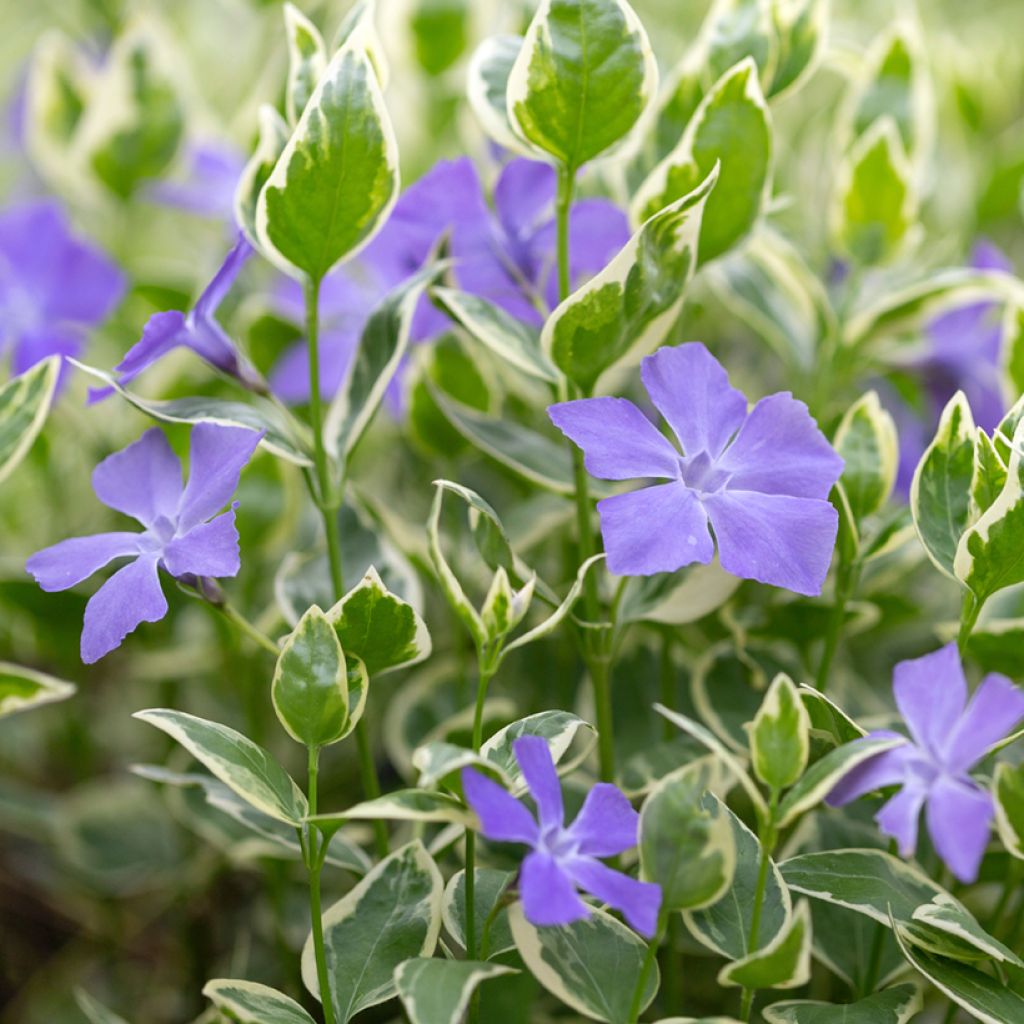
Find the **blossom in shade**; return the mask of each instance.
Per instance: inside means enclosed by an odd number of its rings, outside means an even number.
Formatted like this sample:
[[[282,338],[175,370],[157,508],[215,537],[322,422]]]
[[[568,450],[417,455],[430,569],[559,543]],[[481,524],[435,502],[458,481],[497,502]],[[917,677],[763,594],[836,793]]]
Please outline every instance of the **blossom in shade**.
[[[252,252],[252,248],[240,233],[236,242],[192,309],[186,313],[178,310],[158,312],[149,318],[143,330],[142,338],[129,350],[115,369],[121,384],[128,383],[172,350],[179,347],[188,348],[213,367],[240,380],[247,386],[262,391],[262,378],[246,359],[216,318],[216,313]],[[107,390],[94,392],[94,398],[110,394]]]
[[[29,557],[26,567],[45,592],[68,590],[117,558],[130,558],[100,588],[87,603],[81,640],[82,661],[93,663],[118,646],[140,623],[159,621],[168,608],[160,583],[158,569],[184,581],[237,575],[240,565],[234,507],[222,512],[237,487],[240,474],[263,435],[245,428],[201,423],[191,429],[190,477],[183,487],[180,463],[161,431],[153,428],[125,449],[106,458],[93,470],[93,491],[104,504],[137,520],[145,529],[141,532],[118,531],[64,540]]]
[[[546,310],[557,304],[556,246],[553,213],[556,179],[552,166],[519,158],[505,165],[495,184],[493,209],[489,206],[475,166],[467,157],[439,163],[403,193],[385,225],[358,257],[324,279],[321,295],[321,382],[325,398],[338,389],[369,312],[390,291],[422,268],[442,238],[446,237],[455,285],[464,291],[489,299],[508,313],[538,327]],[[570,213],[570,275],[575,284],[601,270],[630,237],[626,216],[607,199],[589,198],[575,202]],[[285,353],[270,377],[273,391],[287,401],[308,400],[308,366],[305,341]],[[438,336],[450,327],[449,319],[425,297],[415,312],[410,339],[419,343]],[[296,281],[283,280],[273,299],[278,311],[302,323],[302,288]]]
[[[956,645],[952,643],[928,655],[896,664],[893,687],[897,707],[908,727],[910,739],[885,729],[870,733],[866,739],[899,739],[900,745],[876,755],[851,770],[830,793],[826,802],[837,807],[883,787],[900,786],[875,817],[882,831],[898,842],[901,855],[909,858],[916,851],[919,815],[923,807],[933,846],[957,878],[966,883],[975,881],[988,840],[994,812],[992,796],[968,773],[1024,716],[1024,693],[1006,677],[995,673],[986,676],[968,702],[967,686]]]
[[[749,412],[745,396],[730,385],[726,372],[701,343],[690,343],[660,350],[642,361],[641,378],[651,400],[670,426],[682,449],[682,454],[631,401],[609,396],[555,404],[547,410],[553,423],[585,453],[585,467],[595,477],[612,480],[655,478],[664,482],[601,500],[598,505],[609,570],[617,575],[648,575],[713,560],[716,544],[720,563],[730,573],[809,595],[819,594],[829,567],[839,519],[827,497],[844,464],[817,427],[804,404],[785,391],[761,399]]]
[[[562,792],[549,747],[540,736],[523,736],[513,742],[513,750],[537,810],[537,817],[499,785],[470,767],[462,771],[463,788],[469,805],[479,818],[483,835],[492,841],[521,843],[531,847],[520,869],[519,889],[526,918],[535,925],[565,925],[588,916],[589,910],[577,891],[582,890],[620,911],[632,927],[647,937],[654,935],[662,896],[659,885],[639,881],[602,863],[599,858],[617,855],[637,844],[639,816],[622,792],[612,784],[598,783],[592,788],[573,823],[565,826]]]
[[[98,249],[73,235],[62,208],[54,201],[46,200],[11,206],[0,212],[0,350],[10,349],[13,373],[19,374],[50,355],[78,355],[84,345],[87,332],[104,321],[122,299],[126,281],[117,266]]]

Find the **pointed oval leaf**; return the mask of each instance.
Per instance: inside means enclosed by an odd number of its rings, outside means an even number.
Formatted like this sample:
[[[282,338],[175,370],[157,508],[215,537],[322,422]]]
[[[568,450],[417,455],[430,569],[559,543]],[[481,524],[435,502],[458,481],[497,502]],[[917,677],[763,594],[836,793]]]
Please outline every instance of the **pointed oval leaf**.
[[[773,680],[749,729],[751,760],[754,771],[761,782],[775,790],[785,789],[797,781],[803,773],[809,756],[809,739],[810,721],[808,713],[791,679],[781,672]]]
[[[22,374],[11,379],[0,390],[0,482],[6,479],[23,459],[43,427],[53,401],[62,361],[59,356],[52,356],[34,365]]]
[[[282,766],[264,749],[233,729],[189,714],[167,709],[149,709],[134,713],[133,717],[152,725],[164,732],[186,749],[218,779],[258,810],[276,819],[299,827],[309,811],[306,798]]]
[[[891,415],[881,406],[877,393],[872,390],[864,395],[846,411],[835,434],[834,447],[844,460],[844,467],[841,479],[853,516],[859,521],[876,512],[885,504],[894,487],[899,457],[896,427]]]
[[[67,699],[77,691],[73,684],[44,673],[7,662],[0,662],[0,719],[18,712]]]
[[[247,981],[228,979],[213,979],[204,986],[203,993],[221,1011],[239,1024],[314,1024],[313,1018],[294,1000],[280,992],[265,985]]]
[[[407,960],[395,969],[395,984],[403,1006],[411,1024],[460,1024],[474,991],[482,983],[494,977],[517,973],[514,968],[498,964],[467,960],[449,960],[422,957]]]
[[[380,797],[365,801],[337,814],[322,814],[307,818],[308,822],[327,834],[331,834],[347,822],[359,820],[366,821],[383,820],[410,821],[459,824],[467,828],[475,827],[478,823],[474,815],[458,800],[446,794],[422,789],[407,789],[393,791]]]
[[[391,853],[323,916],[324,945],[335,1020],[344,1024],[362,1010],[386,1001],[395,994],[394,970],[406,960],[433,954],[440,930],[443,881],[436,865],[418,839]],[[309,991],[321,999],[311,936],[303,947],[302,978]]]
[[[285,103],[288,120],[291,125],[296,125],[327,66],[327,52],[322,36],[313,23],[291,3],[286,2],[284,7],[285,30],[288,43],[289,67],[285,95]]]
[[[90,1024],[127,1024],[125,1019],[107,1008],[82,989],[75,989],[75,996],[76,1003]]]
[[[509,121],[522,138],[572,172],[616,145],[630,133],[657,91],[657,66],[645,29],[626,0],[542,0],[531,22],[508,79],[506,100]]]
[[[399,186],[397,145],[373,66],[366,51],[351,40],[334,55],[310,98],[297,125],[262,190],[257,203],[256,227],[263,251],[287,273],[319,281],[340,261],[366,244],[386,218],[397,197]]]
[[[523,44],[523,37],[516,35],[500,35],[485,38],[476,49],[470,61],[467,74],[467,90],[469,102],[486,135],[506,149],[527,156],[535,156],[535,150],[525,144],[515,131],[509,118],[507,99],[508,79]]]
[[[828,0],[773,0],[772,10],[778,42],[778,55],[768,94],[774,98],[797,88],[811,76],[817,67],[826,44],[828,12]]]
[[[503,871],[491,868],[477,868],[475,872],[474,909],[477,941],[482,955],[491,958],[513,949],[515,944],[511,934],[507,912],[502,909],[495,912],[495,906],[515,879],[515,872]],[[461,870],[451,877],[445,888],[443,910],[443,922],[446,930],[464,950],[466,943],[464,928],[466,919],[465,886],[466,878],[465,871]]]
[[[1006,762],[1000,762],[996,767],[993,785],[993,793],[995,804],[997,829],[1000,837],[1007,850],[1015,857],[1024,859],[1024,765],[1011,765]]]
[[[628,357],[648,354],[663,343],[682,309],[686,287],[696,267],[702,217],[719,177],[719,167],[715,164],[706,178],[692,191],[650,216],[606,267],[567,298],[547,318],[540,339],[546,355],[586,394],[590,394],[604,373]]]
[[[261,104],[258,113],[258,132],[256,148],[246,164],[238,181],[234,195],[234,214],[237,222],[254,248],[259,249],[261,244],[257,235],[256,214],[260,192],[273,170],[290,137],[290,128],[275,107],[269,104]]]
[[[726,72],[705,95],[676,146],[655,168],[634,197],[631,210],[633,222],[641,222],[697,187],[719,162],[721,166],[720,176],[704,210],[698,253],[701,265],[710,262],[740,242],[751,230],[760,216],[771,186],[772,130],[769,112],[760,87],[755,62],[748,57]]]
[[[538,928],[526,921],[521,902],[517,902],[508,909],[511,928],[520,956],[539,983],[562,1002],[589,1018],[612,1024],[628,1024],[632,1021],[631,1004],[648,947],[637,935],[609,914],[593,909],[588,917],[568,925]],[[641,1001],[641,1011],[652,1001],[659,987],[659,973],[656,965],[647,978]]]
[[[740,986],[752,989],[767,988],[798,988],[810,979],[811,944],[812,934],[808,900],[800,900],[785,925],[771,941],[745,957],[725,966],[718,974],[718,983],[724,986]]]
[[[767,1024],[835,1024],[839,1019],[845,1024],[909,1024],[923,1006],[920,987],[914,984],[901,984],[873,994],[854,1003],[836,1004],[806,1000],[780,1002],[764,1008],[762,1012]]]

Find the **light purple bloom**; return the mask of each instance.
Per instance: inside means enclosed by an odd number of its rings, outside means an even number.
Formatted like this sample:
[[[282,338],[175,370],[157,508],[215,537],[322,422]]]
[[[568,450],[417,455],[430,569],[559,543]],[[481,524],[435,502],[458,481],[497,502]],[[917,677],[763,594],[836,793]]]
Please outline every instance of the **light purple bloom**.
[[[142,533],[122,531],[64,540],[29,557],[25,568],[47,592],[68,590],[119,557],[132,559],[102,585],[87,604],[81,641],[82,661],[91,664],[118,646],[141,623],[161,620],[168,608],[159,580],[158,568],[181,580],[235,576],[240,564],[234,505],[219,515],[237,487],[240,474],[263,434],[244,428],[201,423],[192,428],[189,481],[183,488],[179,461],[159,428],[150,429],[137,441],[102,461],[93,472],[93,489],[102,503],[137,520],[145,528]]]
[[[598,505],[609,571],[618,575],[650,575],[713,560],[716,542],[721,565],[732,574],[809,595],[819,595],[829,567],[839,519],[827,497],[844,464],[817,427],[804,404],[785,391],[763,398],[748,412],[746,397],[730,385],[725,371],[701,342],[662,349],[642,361],[641,378],[650,398],[679,440],[682,454],[631,401],[610,396],[555,404],[547,410],[553,423],[585,453],[585,467],[595,477],[612,480],[655,478],[665,482],[601,500]]]
[[[62,208],[54,201],[46,200],[13,206],[0,213],[0,349],[10,348],[13,373],[19,374],[49,355],[78,355],[84,345],[86,332],[106,319],[120,301],[126,284],[119,268],[98,249],[74,236]]]
[[[155,202],[189,212],[201,217],[223,220],[225,224],[234,224],[234,193],[245,164],[244,156],[235,148],[224,143],[212,142],[194,143],[187,148],[184,172],[180,177],[164,179],[153,183],[147,189],[148,197]]]
[[[555,172],[550,165],[521,159],[513,160],[501,171],[494,190],[494,209],[489,208],[476,168],[468,158],[440,162],[404,192],[385,226],[355,261],[326,278],[321,295],[322,391],[327,398],[339,387],[369,312],[391,290],[422,268],[442,237],[447,235],[455,282],[461,290],[486,298],[521,320],[539,326],[545,312],[557,303],[554,220]],[[629,238],[628,219],[611,203],[602,199],[584,199],[574,204],[570,214],[570,272],[575,284],[602,269]],[[308,366],[304,342],[300,342],[281,359],[271,377],[274,392],[288,401],[308,400]],[[411,332],[411,341],[422,342],[438,336],[451,326],[447,317],[424,297],[417,309]],[[275,298],[279,311],[301,323],[301,286],[285,280]]]
[[[537,817],[499,785],[471,768],[462,770],[463,787],[467,801],[480,820],[482,834],[492,841],[522,843],[532,848],[521,865],[519,887],[525,917],[536,926],[563,925],[585,918],[590,912],[576,890],[583,890],[621,912],[633,928],[647,937],[654,935],[662,896],[659,885],[640,881],[606,866],[598,858],[614,856],[638,844],[639,816],[622,792],[612,784],[598,783],[592,788],[574,822],[565,827],[561,787],[547,743],[539,736],[523,736],[513,742],[513,750],[537,809]]]
[[[146,322],[142,337],[127,353],[115,369],[121,384],[127,384],[174,348],[187,347],[213,367],[240,380],[243,384],[257,391],[264,389],[262,378],[246,359],[216,318],[215,314],[253,250],[240,233],[237,241],[188,314],[177,309],[156,313]],[[106,397],[108,389],[94,392],[93,397]]]
[[[893,687],[896,703],[911,733],[910,740],[890,730],[872,732],[866,739],[897,738],[904,743],[866,761],[849,772],[831,792],[827,803],[838,807],[875,790],[892,785],[901,787],[875,815],[882,832],[898,841],[901,856],[910,857],[916,851],[919,813],[925,807],[927,827],[936,850],[956,877],[967,884],[976,879],[989,836],[994,810],[992,797],[968,772],[1024,715],[1024,694],[1005,676],[994,673],[985,677],[968,703],[967,686],[956,645],[952,643],[928,655],[896,664]]]

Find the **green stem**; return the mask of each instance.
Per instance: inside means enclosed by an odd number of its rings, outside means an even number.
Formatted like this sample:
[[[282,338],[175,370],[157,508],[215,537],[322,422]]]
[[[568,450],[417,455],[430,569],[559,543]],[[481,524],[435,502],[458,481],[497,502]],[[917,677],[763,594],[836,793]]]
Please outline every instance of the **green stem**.
[[[660,702],[664,707],[673,708],[676,702],[676,683],[675,666],[672,655],[672,635],[670,629],[665,628],[660,636],[662,640],[659,667],[659,680]],[[671,741],[676,734],[677,730],[669,720],[662,718],[662,738],[667,742]]]
[[[830,669],[837,650],[845,619],[847,605],[855,589],[858,572],[854,566],[840,565],[836,576],[834,600],[827,628],[822,655],[815,678],[815,689],[824,692],[827,688]]]
[[[569,255],[569,228],[570,212],[575,180],[574,169],[560,164],[558,172],[555,215],[556,213],[556,244],[559,290],[559,300],[563,301],[569,294],[571,287]]]
[[[668,911],[662,907],[659,915],[655,934],[649,942],[633,994],[628,1020],[635,1023],[638,1019],[642,1008],[643,998],[649,977],[657,956],[657,952],[663,940],[668,924]]]
[[[681,960],[677,953],[680,943],[679,934],[683,923],[679,914],[670,914],[665,944],[662,953],[662,967],[661,974],[663,983],[662,992],[663,1007],[666,1014],[671,1016],[681,1005],[681,996],[679,982],[681,974]]]
[[[223,603],[215,606],[227,620],[231,623],[244,635],[276,658],[280,653],[280,648],[274,641],[240,613],[230,603]]]
[[[320,877],[324,851],[318,848],[318,834],[314,828],[309,828],[305,835],[305,847],[309,884],[309,898],[314,955],[325,1024],[335,1024],[335,1020],[324,945],[320,887]],[[308,801],[311,816],[317,814],[319,748],[311,746],[308,750]]]
[[[594,694],[598,740],[599,774],[602,781],[609,782],[614,781],[615,771],[614,738],[613,733],[613,710],[611,693],[610,664],[608,658],[593,657],[587,662]]]
[[[477,943],[475,913],[475,866],[476,836],[473,830],[467,829],[465,833],[465,919],[464,924],[467,959],[474,960],[477,956]],[[480,666],[473,718],[472,743],[474,753],[478,753],[483,742],[483,714],[489,682],[493,676],[493,671]],[[471,1019],[475,1016],[471,1005]],[[478,658],[483,658],[483,652],[479,652]]]
[[[981,611],[983,602],[979,601],[971,591],[965,591],[962,604],[961,612],[960,627],[957,639],[957,644],[960,655],[964,655],[972,631],[977,621]]]
[[[751,954],[758,950],[760,939],[760,926],[771,858],[777,838],[775,820],[779,793],[772,791],[767,818],[762,823],[760,833],[760,853],[758,875],[755,891],[751,919],[748,947]],[[746,1023],[750,1020],[756,989],[744,988],[741,1000],[740,1018]]]

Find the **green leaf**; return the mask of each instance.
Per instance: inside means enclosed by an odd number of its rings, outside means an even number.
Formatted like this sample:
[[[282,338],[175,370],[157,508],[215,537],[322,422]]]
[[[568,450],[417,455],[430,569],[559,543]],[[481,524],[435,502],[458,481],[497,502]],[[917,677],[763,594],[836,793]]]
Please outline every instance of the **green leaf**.
[[[458,1024],[462,1020],[474,991],[483,982],[494,977],[516,973],[514,968],[496,964],[467,960],[448,960],[422,957],[407,960],[395,969],[395,982],[400,999],[411,1024]]]
[[[621,624],[639,621],[678,625],[697,621],[722,607],[741,585],[738,577],[726,572],[716,560],[707,565],[694,565],[685,573],[664,573],[646,577],[628,577],[619,606],[617,622]]]
[[[90,91],[89,101],[76,134],[74,145],[82,160],[104,187],[120,200],[127,200],[144,184],[160,176],[169,167],[177,152],[184,130],[184,108],[176,87],[177,75],[172,57],[166,52],[162,42],[162,28],[148,21],[136,20],[131,27],[116,39],[97,80]]]
[[[786,882],[793,891],[851,909],[889,927],[891,915],[901,927],[911,932],[916,943],[944,951],[951,948],[942,936],[951,936],[966,944],[965,953],[978,954],[1013,963],[1019,960],[1014,953],[985,933],[962,905],[914,866],[880,850],[855,849],[803,854],[783,862],[780,868]]]
[[[361,659],[371,678],[423,661],[431,653],[431,639],[425,623],[412,606],[387,589],[372,565],[359,584],[326,613],[326,619],[335,630],[342,650]]]
[[[288,42],[289,66],[285,95],[285,104],[288,122],[295,127],[319,80],[326,70],[328,62],[326,48],[322,37],[314,24],[291,3],[285,2],[284,7],[285,30]]]
[[[880,1024],[908,1024],[923,1007],[920,986],[913,984],[901,984],[848,1004],[833,1004],[824,1002],[804,1000],[780,1002],[764,1008],[762,1013],[767,1024]]]
[[[842,745],[864,737],[867,733],[835,703],[824,694],[809,685],[801,684],[800,694],[810,716],[812,737],[825,740],[836,746]]]
[[[431,291],[431,296],[440,307],[474,339],[478,341],[505,362],[531,377],[549,383],[557,383],[560,377],[540,347],[538,332],[487,299],[451,288],[436,286]]]
[[[724,986],[741,986],[752,989],[765,988],[796,988],[806,983],[810,977],[811,941],[811,926],[808,901],[802,900],[796,906],[792,915],[772,940],[753,953],[722,968],[718,975],[718,983]]]
[[[998,591],[1024,581],[1024,547],[1020,543],[1024,521],[1024,420],[1020,420],[1015,431],[1006,481],[1001,492],[979,519],[968,527],[959,540],[953,564],[954,574],[982,603]]]
[[[704,794],[714,787],[715,765],[710,758],[701,758],[665,776],[654,787],[641,808],[639,849],[642,878],[661,885],[663,910],[693,910],[716,902],[730,887],[735,866],[736,850],[732,826],[720,803],[703,800]]]
[[[296,1002],[279,991],[264,985],[247,981],[227,979],[213,979],[204,986],[203,993],[221,1012],[240,1024],[314,1024],[313,1018]]]
[[[382,796],[362,802],[342,812],[312,816],[306,820],[326,834],[331,834],[347,822],[358,820],[365,821],[386,820],[444,823],[455,823],[470,829],[478,825],[477,819],[460,801],[446,794],[422,789],[407,789],[393,791]]]
[[[1006,379],[1013,395],[1024,395],[1024,305],[1009,303],[1006,308],[1002,326],[1002,360]]]
[[[715,0],[702,26],[701,39],[697,47],[702,72],[708,82],[714,82],[732,67],[745,58],[753,59],[759,69],[762,82],[771,81],[777,56],[777,42],[770,4],[760,0]]]
[[[817,67],[826,44],[828,12],[828,0],[772,0],[772,11],[778,42],[778,55],[768,95],[775,97],[797,88],[811,76]]]
[[[1007,467],[993,439],[978,427],[975,432],[974,463],[970,491],[971,500],[970,504],[969,521],[974,522],[992,506],[1004,488],[1007,480]]]
[[[418,64],[428,75],[435,76],[441,75],[456,63],[465,51],[471,27],[471,10],[468,0],[418,0],[409,15],[409,28],[415,43],[414,48]]]
[[[836,243],[858,263],[869,266],[891,261],[899,254],[908,240],[917,216],[917,201],[910,164],[893,120],[887,117],[878,121],[854,145],[840,166],[832,219]]]
[[[971,482],[973,474],[975,428],[970,408],[962,392],[957,392],[944,409],[934,439],[924,453],[915,471],[911,487],[910,502],[915,528],[930,559],[944,573],[955,580],[954,565],[961,539],[969,524]]]
[[[324,427],[324,438],[327,449],[336,458],[346,461],[370,424],[408,347],[413,316],[422,293],[432,280],[443,270],[444,264],[428,260],[427,266],[407,279],[388,293],[371,314],[363,328],[358,347],[350,363],[341,387],[331,405]]]
[[[785,789],[797,781],[803,773],[809,756],[809,716],[793,682],[785,673],[780,673],[773,680],[749,729],[751,760],[755,774],[762,783],[775,790]]]
[[[440,490],[454,494],[466,503],[470,531],[478,552],[488,567],[495,571],[502,568],[511,573],[515,572],[516,561],[506,529],[492,506],[476,492],[460,484],[447,480],[439,479],[434,481],[434,486]]]
[[[251,245],[258,250],[262,247],[257,234],[256,215],[259,196],[287,143],[290,136],[289,126],[276,108],[269,104],[262,104],[258,111],[258,134],[256,148],[244,167],[234,192],[234,215]]]
[[[996,765],[993,786],[993,796],[995,800],[996,824],[1000,838],[1009,853],[1020,859],[1024,859],[1024,765],[1011,765],[1005,761]]]
[[[43,427],[52,404],[62,361],[59,356],[51,356],[33,366],[22,374],[11,379],[0,390],[0,482],[6,479],[23,459]]]
[[[515,878],[515,873],[491,868],[477,868],[475,872],[474,911],[477,941],[481,949],[486,949],[489,958],[514,949],[515,945],[510,929],[507,912],[501,909],[491,916],[498,901],[502,899]],[[466,917],[465,894],[465,871],[458,871],[449,881],[444,892],[443,917],[444,928],[464,950],[466,943],[464,928]]]
[[[0,719],[22,711],[67,699],[77,691],[73,684],[44,673],[7,662],[0,662]]]
[[[257,232],[263,251],[286,272],[318,280],[369,240],[386,218],[399,191],[397,145],[371,59],[355,40],[351,40],[334,55],[309,100],[298,123],[259,196],[256,216]]]
[[[323,916],[324,948],[335,1019],[344,1024],[360,1011],[383,1002],[395,995],[394,971],[404,960],[433,954],[440,930],[443,881],[436,865],[418,839],[390,854]],[[302,978],[309,991],[321,999],[311,936],[303,947]]]
[[[522,141],[515,131],[509,118],[507,99],[508,80],[523,43],[523,37],[516,35],[499,35],[485,38],[477,48],[470,61],[467,74],[467,87],[469,103],[486,135],[503,147],[524,156],[535,156],[534,151]]]
[[[184,713],[167,709],[151,709],[137,712],[132,716],[160,729],[185,748],[217,778],[258,810],[274,818],[296,826],[300,825],[308,813],[308,805],[305,797],[285,770],[270,753],[241,734],[225,726]]]
[[[565,926],[536,928],[526,920],[521,903],[516,902],[508,909],[512,932],[521,958],[539,983],[560,1001],[589,1018],[612,1024],[628,1024],[635,1019],[630,1012],[632,999],[648,947],[636,934],[605,912],[595,909],[584,919]],[[659,987],[659,973],[656,965],[647,978],[640,1007],[641,1011],[652,1001]]]
[[[116,1014],[100,1003],[85,991],[81,989],[75,989],[75,996],[76,1003],[90,1024],[127,1024],[124,1018]]]
[[[719,168],[716,164],[705,179],[691,192],[650,216],[606,267],[565,299],[545,321],[540,342],[547,356],[586,394],[590,394],[603,374],[632,354],[647,354],[663,343],[681,311],[686,287],[695,269],[702,217],[719,177]]]
[[[902,740],[858,740],[846,743],[830,751],[815,762],[788,791],[780,802],[777,815],[779,828],[783,828],[792,823],[802,814],[820,803],[842,778],[855,767],[872,757],[901,744]]]
[[[707,908],[683,913],[684,920],[689,930],[700,943],[716,953],[734,961],[741,960],[749,955],[754,901],[759,869],[761,846],[753,832],[714,795],[707,793],[702,802],[718,805],[720,814],[727,818],[732,829],[736,853],[736,862],[732,883],[723,897]],[[758,946],[766,946],[785,929],[792,916],[791,898],[777,866],[771,861],[766,884],[759,927]]]
[[[902,952],[909,963],[944,994],[984,1024],[1013,1024],[1024,1019],[1024,996],[1002,985],[990,976],[973,967],[931,953],[911,945],[907,940],[898,924],[893,920],[892,926]]]
[[[881,509],[890,496],[895,483],[899,457],[896,427],[891,415],[882,408],[876,391],[870,390],[847,410],[835,434],[834,447],[845,463],[841,479],[852,513],[858,522]]]
[[[267,452],[301,467],[312,467],[313,463],[309,440],[304,436],[298,436],[295,422],[284,418],[279,409],[266,400],[254,398],[247,402],[220,399],[215,397],[199,396],[170,400],[154,400],[145,398],[122,387],[111,374],[87,365],[69,357],[67,362],[112,388],[135,408],[159,422],[182,424],[209,422],[230,426],[240,426],[265,432],[260,444]]]
[[[348,679],[345,656],[333,624],[318,606],[314,605],[307,610],[286,640],[276,665],[271,688],[273,702],[279,721],[292,738],[308,747],[318,748],[338,741],[344,734],[349,715]]]
[[[639,19],[625,0],[542,0],[531,22],[508,78],[506,99],[509,120],[520,136],[572,172],[616,145],[628,135],[657,91],[657,68],[652,49]]]
[[[494,648],[501,644],[510,632],[520,623],[527,612],[532,601],[535,583],[532,579],[518,592],[514,591],[504,567],[499,567],[493,578],[480,610],[480,616],[487,638],[486,643]]]
[[[772,154],[772,128],[769,114],[758,80],[756,63],[747,57],[724,74],[702,100],[675,148],[662,160],[639,189],[632,203],[632,220],[639,223],[696,188],[709,175],[716,164],[721,164],[719,179],[704,209],[698,253],[701,265],[709,262],[739,243],[757,223],[770,189]]]

